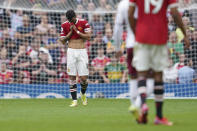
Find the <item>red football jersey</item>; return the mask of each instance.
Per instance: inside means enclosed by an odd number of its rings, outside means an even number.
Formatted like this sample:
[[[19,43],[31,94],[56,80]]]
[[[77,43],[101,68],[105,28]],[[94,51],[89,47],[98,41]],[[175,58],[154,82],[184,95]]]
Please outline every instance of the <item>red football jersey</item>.
[[[90,26],[86,20],[82,19],[77,19],[76,23],[73,25],[75,25],[79,32],[80,31],[82,33],[88,32],[90,30]],[[61,32],[60,36],[63,37],[67,35],[70,31],[70,26],[74,24],[73,23],[71,23],[68,21],[64,22],[61,26]],[[80,39],[80,36],[76,33],[78,32],[73,31],[72,36],[71,34],[71,39]]]
[[[110,59],[108,57],[104,56],[102,57],[97,57],[93,59],[91,65],[95,67],[100,67],[98,68],[105,67],[110,61]]]
[[[130,0],[130,5],[133,6],[137,5],[138,9],[138,18],[136,26],[136,41],[140,43],[148,44],[152,44],[159,45],[166,44],[168,39],[168,31],[167,13],[168,6],[169,8],[178,6],[176,0]]]
[[[13,73],[12,71],[7,71],[5,72],[0,72],[0,84],[9,84],[12,79]]]

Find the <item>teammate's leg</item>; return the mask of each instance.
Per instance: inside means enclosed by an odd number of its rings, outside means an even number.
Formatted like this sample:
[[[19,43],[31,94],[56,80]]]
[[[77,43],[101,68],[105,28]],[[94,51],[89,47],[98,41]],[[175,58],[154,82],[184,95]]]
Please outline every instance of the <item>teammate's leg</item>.
[[[132,66],[133,52],[133,48],[128,48],[127,51],[127,61],[128,73],[130,77],[129,84],[129,92],[131,105],[134,105],[135,104],[135,100],[136,100],[138,94],[137,89],[137,73],[136,69]]]
[[[146,99],[147,95],[146,85],[147,75],[148,71],[142,71],[138,72],[138,91],[141,101],[141,112],[140,123],[144,123],[145,124],[147,123],[148,107],[146,103]]]
[[[154,72],[151,68],[148,72],[147,81],[146,80],[147,92],[147,97],[148,97],[153,93],[154,87]]]
[[[138,96],[137,85],[137,73],[136,69],[132,66],[133,52],[133,48],[128,48],[127,51],[127,63],[128,73],[130,77],[130,79],[128,83],[129,85],[129,93],[131,106],[130,104],[129,108],[129,112],[131,112],[134,116],[136,120],[137,121],[138,121],[139,115],[139,107],[138,107],[135,105],[137,96]]]
[[[156,72],[155,75],[155,85],[154,92],[155,98],[156,114],[155,122],[153,123],[158,124],[160,124],[169,125],[169,126],[173,124],[173,123],[168,121],[167,119],[163,117],[163,109],[162,111],[163,107],[164,93],[164,89],[162,77],[162,72]]]
[[[162,72],[168,65],[168,48],[167,50],[166,45],[163,45],[159,46],[152,46],[152,52],[151,57],[153,58],[152,61],[152,67],[155,72],[154,71],[155,86],[154,91],[155,99],[156,113],[155,124],[172,125],[172,122],[168,122],[168,120],[167,119],[163,117],[163,113],[162,108],[163,110],[164,91],[163,76]]]
[[[147,78],[146,83],[146,94],[148,98],[153,92],[154,90],[154,78]],[[135,99],[134,104],[137,108],[140,108],[142,104],[141,99],[140,95],[139,97],[138,95]]]
[[[148,107],[146,103],[147,92],[146,89],[146,83],[148,72],[150,68],[150,58],[151,60],[150,54],[151,50],[149,45],[142,44],[138,42],[134,48],[134,57],[132,63],[136,69],[137,70],[138,90],[138,94],[140,99],[137,100],[140,100],[140,106],[141,110],[140,121],[138,122],[146,124],[147,123],[147,119]]]

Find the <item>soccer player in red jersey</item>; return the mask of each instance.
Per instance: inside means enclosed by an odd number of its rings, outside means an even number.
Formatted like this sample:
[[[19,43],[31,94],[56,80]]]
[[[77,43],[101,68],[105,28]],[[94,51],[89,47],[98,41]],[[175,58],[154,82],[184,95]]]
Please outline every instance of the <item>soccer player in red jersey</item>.
[[[171,13],[176,23],[181,29],[185,37],[184,39],[186,47],[189,48],[189,41],[187,37],[186,32],[183,25],[181,17],[177,9],[177,5],[176,0],[130,0],[129,15],[129,23],[134,33],[135,31],[136,44],[134,48],[134,57],[132,63],[136,69],[138,73],[138,91],[141,98],[141,113],[138,122],[141,123],[146,124],[147,120],[148,108],[146,102],[146,84],[147,74],[149,69],[153,69],[154,73],[155,84],[154,91],[156,107],[156,113],[155,124],[172,125],[173,123],[164,118],[162,113],[163,99],[164,90],[162,77],[162,73],[163,69],[167,67],[168,63],[168,54],[166,45],[168,37],[167,19],[166,15],[167,13],[167,9],[170,8]],[[138,9],[138,19],[135,23],[134,16],[134,12],[137,5]]]
[[[70,107],[74,107],[77,106],[77,84],[76,79],[77,73],[79,77],[80,75],[81,84],[80,82],[81,88],[81,95],[82,103],[83,105],[87,105],[87,101],[85,93],[88,85],[87,79],[89,74],[88,65],[88,57],[87,52],[85,46],[85,40],[89,40],[91,37],[91,30],[90,26],[86,20],[76,18],[76,14],[75,14],[74,10],[69,10],[66,12],[66,16],[68,20],[61,25],[61,31],[60,38],[59,40],[64,44],[68,42],[67,59],[67,72],[69,76],[69,82],[70,92],[73,100],[70,106]]]
[[[133,48],[135,44],[135,37],[133,32],[130,26],[128,18],[129,2],[129,0],[121,0],[117,8],[117,13],[116,18],[114,24],[113,36],[115,49],[116,49],[116,56],[121,58],[120,56],[122,55],[122,51],[120,51],[121,43],[121,39],[122,35],[120,35],[124,32],[123,27],[124,23],[126,25],[126,29],[127,33],[125,43],[126,41],[127,55],[127,64],[128,72],[130,79],[128,83],[129,87],[129,93],[131,105],[129,107],[129,112],[131,112],[138,121],[138,110],[141,104],[140,97],[138,96],[137,79],[137,72],[135,68],[132,64],[133,54]],[[150,69],[149,76],[146,82],[147,88],[147,96],[150,96],[152,93],[154,85],[154,80],[152,77],[151,71]],[[137,8],[134,15],[137,20]]]

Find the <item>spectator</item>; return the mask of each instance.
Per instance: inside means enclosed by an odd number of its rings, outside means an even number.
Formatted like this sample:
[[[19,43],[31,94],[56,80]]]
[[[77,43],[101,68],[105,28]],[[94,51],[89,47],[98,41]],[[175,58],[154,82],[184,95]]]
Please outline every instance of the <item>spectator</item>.
[[[60,56],[60,47],[57,43],[58,34],[57,33],[55,28],[53,26],[50,30],[49,28],[49,33],[47,43],[49,47],[53,47],[50,49],[49,48],[49,52],[52,58],[53,63],[57,65],[58,65]]]
[[[33,29],[30,24],[30,20],[29,16],[25,15],[23,17],[23,25],[17,28],[15,35],[15,39],[17,40],[17,44],[20,44],[25,40],[31,41],[33,36],[34,36],[33,33],[34,35]]]
[[[41,39],[40,37],[36,37],[35,40],[34,38],[31,44],[27,50],[27,55],[30,56],[31,60],[32,58],[32,63],[33,65],[37,64],[37,63],[39,60],[39,54],[40,50],[45,50],[47,53],[49,57],[48,58],[49,63],[53,63],[53,61],[52,57],[49,52],[48,49],[47,49],[43,47],[41,47],[41,42],[42,44]]]
[[[96,7],[96,11],[106,11],[108,9],[106,7],[108,3],[107,4],[107,0],[99,0],[99,4],[97,8]]]
[[[6,39],[4,44],[7,50],[7,57],[10,61],[11,60],[17,55],[18,49],[18,48],[15,43],[14,40],[13,40],[9,38],[10,39]]]
[[[97,53],[97,57],[94,58],[91,63],[92,70],[91,71],[91,76],[89,77],[93,83],[104,83],[104,81],[101,75],[102,75],[103,70],[104,72],[104,67],[110,63],[110,59],[104,55],[104,50],[101,46],[99,49],[98,47]],[[94,80],[95,79],[97,80]]]
[[[7,49],[6,48],[2,48],[0,54],[0,65],[2,63],[6,63],[8,66],[10,63],[10,61],[7,57]],[[0,68],[0,70],[1,70],[1,69]]]
[[[93,31],[93,36],[97,36],[95,35],[99,32],[101,32],[103,35],[104,31],[105,25],[104,27],[105,24],[102,20],[101,15],[97,13],[93,13],[93,18],[91,22],[90,23],[91,26]]]
[[[17,1],[15,0],[5,0],[3,3],[3,7],[5,7],[9,8]]]
[[[68,83],[69,77],[67,73],[67,68],[66,70],[67,65],[65,64],[61,64],[59,68],[58,69],[58,76],[57,83]]]
[[[113,40],[112,42],[112,29],[110,28],[106,28],[105,31],[105,36],[103,38],[104,43],[107,47],[107,51],[106,49],[107,54],[110,54],[115,51],[115,48],[112,44]]]
[[[14,77],[15,81],[19,81],[16,79],[20,76],[17,75],[21,75],[20,72],[21,71],[25,71],[30,72],[31,70],[31,66],[32,62],[31,58],[27,55],[27,47],[23,44],[19,46],[19,50],[17,54],[12,60],[12,62],[11,62],[13,67],[14,73]]]
[[[78,4],[76,10],[79,11],[84,11],[84,7],[80,4]]]
[[[170,57],[172,58],[173,62],[174,65],[176,63],[179,62],[179,55],[184,53],[184,48],[183,43],[179,42],[178,41],[176,32],[171,32],[169,36],[169,41],[167,45],[170,51]]]
[[[192,35],[191,46],[191,50],[190,51],[192,52],[189,52],[190,59],[192,59],[193,63],[193,67],[197,72],[197,30],[195,30]]]
[[[48,7],[51,9],[64,9],[65,5],[66,5],[66,1],[64,0],[47,0]]]
[[[104,82],[103,78],[99,72],[95,72],[93,68],[90,68],[89,75],[88,77],[89,83],[95,84],[100,83],[104,83]]]
[[[168,68],[164,69],[163,74],[163,81],[166,83],[177,83],[178,73],[178,69],[173,65],[173,61],[170,57],[169,60],[169,64]]]
[[[92,12],[96,11],[95,10],[95,4],[93,2],[89,2],[88,5],[88,7],[87,8],[90,13],[88,13],[88,21],[91,22],[92,22]]]
[[[32,59],[32,65],[36,65],[39,60],[38,56],[39,52],[39,50],[41,47],[41,38],[40,37],[36,37],[35,40],[34,38],[31,44],[31,45],[27,50],[28,54],[27,52],[28,56]]]
[[[91,0],[75,0],[77,5],[81,5],[83,8],[87,9],[87,6],[90,1]],[[72,2],[73,2],[73,1],[72,0]]]
[[[32,68],[33,82],[33,83],[38,84],[48,84],[48,82],[55,81],[55,77],[57,74],[56,69],[53,64],[49,63],[49,55],[48,50],[47,50],[43,48],[41,48],[39,53],[39,57],[40,61],[39,61],[36,66],[35,64]]]
[[[90,47],[90,60],[91,62],[93,58],[94,59],[97,55],[97,52],[98,48],[102,47],[104,50],[105,53],[106,49],[106,45],[103,43],[102,38],[102,33],[100,32],[98,32],[95,38],[94,38],[92,43]]]
[[[111,59],[111,63],[105,66],[104,70],[105,74],[103,73],[102,72],[102,76],[105,82],[108,83],[125,83],[127,79],[126,68],[124,65],[118,63],[118,59],[115,57],[115,53],[113,53],[110,59]]]
[[[12,71],[7,69],[7,64],[5,62],[1,62],[3,63],[0,63],[1,68],[0,69],[0,84],[9,84],[13,83],[13,72]]]
[[[109,65],[110,59],[104,55],[104,50],[101,46],[99,49],[98,47],[97,53],[97,57],[96,57],[92,60],[91,65],[97,73],[98,70],[98,73],[101,68],[102,72],[104,68],[108,63]]]
[[[105,31],[105,33],[103,34],[105,34],[102,39],[105,44],[108,45],[106,44],[112,40],[112,31],[111,26],[106,26]]]
[[[169,14],[168,17],[168,31],[171,32],[175,31],[176,29],[176,28],[173,17]]]
[[[30,84],[31,80],[30,77],[31,79],[30,72],[26,71],[19,71],[17,77],[15,81],[15,83],[20,84]]]
[[[37,36],[41,36],[42,41],[46,46],[48,39],[48,37],[50,29],[53,29],[51,28],[55,29],[53,27],[56,27],[53,25],[48,23],[48,19],[47,15],[43,15],[41,19],[41,23],[40,24],[36,26],[35,33]]]
[[[180,54],[179,57],[179,62],[178,62],[174,64],[175,68],[179,70],[180,69],[185,66],[185,62],[186,58],[184,54]]]
[[[21,10],[10,11],[8,8],[7,12],[11,20],[11,28],[14,33],[16,33],[14,32],[18,29],[17,28],[23,25],[23,11]]]
[[[194,79],[195,81],[196,73],[195,71],[192,67],[191,69],[191,65],[189,61],[187,60],[186,59],[185,64],[187,66],[185,66],[178,70],[180,71],[178,71],[179,83],[182,84],[193,83]]]
[[[5,44],[1,46],[5,46],[5,45],[9,40],[10,38],[11,40],[11,36],[10,32],[11,32],[10,28],[5,28],[2,33],[2,43]]]
[[[80,13],[77,13],[77,18],[81,19],[85,19],[89,21],[88,17],[88,13],[84,13],[82,12],[86,10],[84,8],[80,3],[78,6],[77,4],[77,9],[76,10]]]

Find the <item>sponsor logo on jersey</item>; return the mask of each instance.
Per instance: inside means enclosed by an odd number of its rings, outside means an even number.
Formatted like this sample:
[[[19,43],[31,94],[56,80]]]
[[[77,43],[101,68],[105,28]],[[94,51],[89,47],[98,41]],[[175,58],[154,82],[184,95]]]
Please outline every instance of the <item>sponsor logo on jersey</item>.
[[[82,30],[82,27],[79,26],[78,28],[77,26],[78,30]]]

